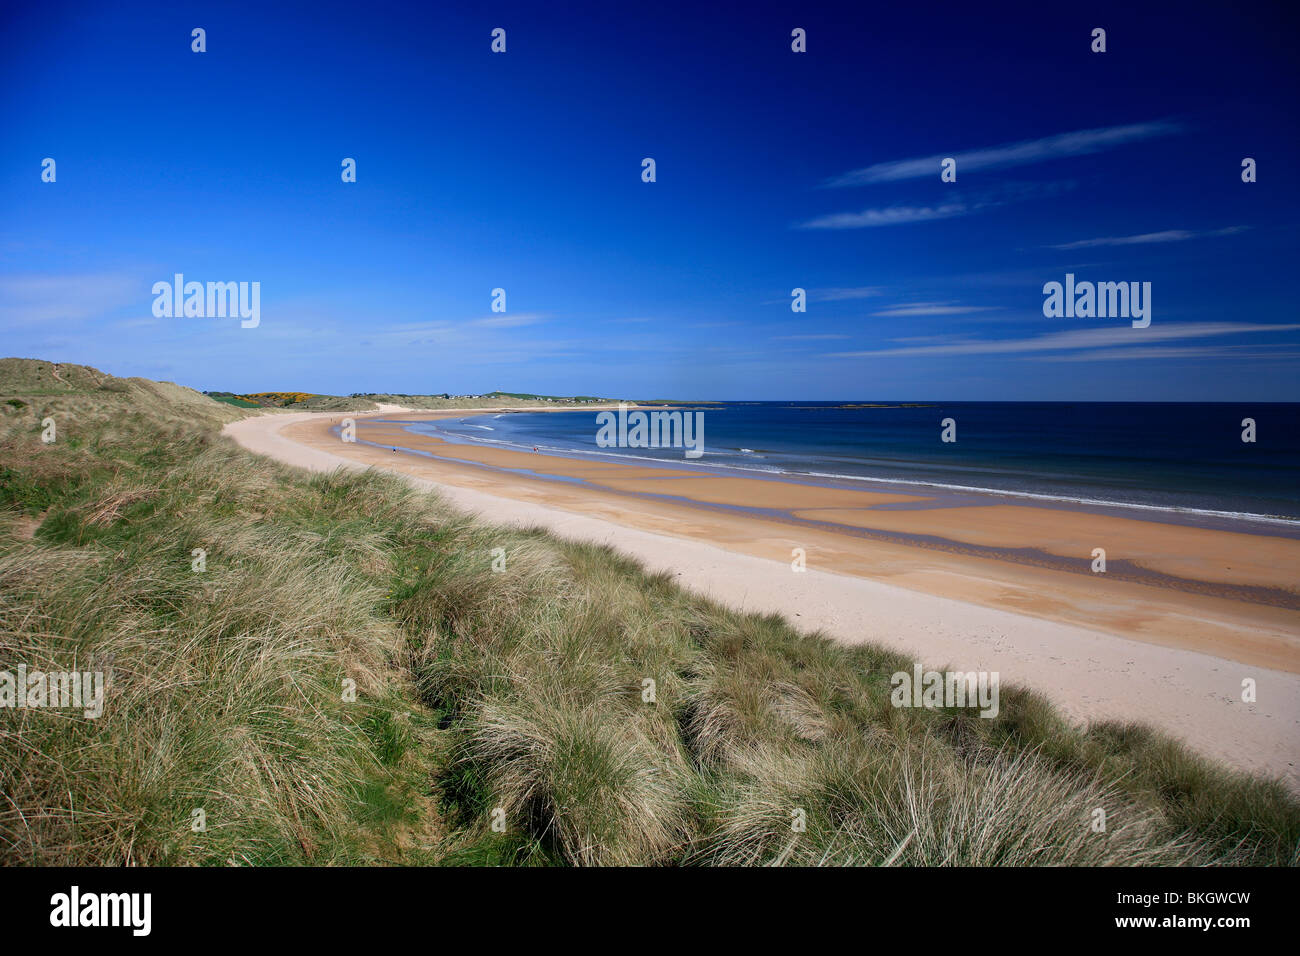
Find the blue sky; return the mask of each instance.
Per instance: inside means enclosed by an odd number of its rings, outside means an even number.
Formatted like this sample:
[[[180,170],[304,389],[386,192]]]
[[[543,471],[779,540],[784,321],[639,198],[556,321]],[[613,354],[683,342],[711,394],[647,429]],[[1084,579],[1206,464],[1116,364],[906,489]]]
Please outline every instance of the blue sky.
[[[1283,6],[1009,4],[985,15],[959,4],[878,5],[464,4],[67,4],[5,5],[0,34],[0,353],[72,362],[209,389],[422,392],[506,390],[701,399],[1300,400],[1300,317],[1294,296],[1300,199],[1293,15]],[[1070,272],[1081,280],[1151,282],[1152,325],[1141,330],[1118,318],[1044,318],[1042,285]],[[189,280],[261,282],[261,325],[247,329],[231,318],[155,318],[151,286],[180,272]],[[940,182],[938,159],[957,158],[957,183]],[[1090,52],[1092,28],[1107,29],[1107,53]],[[790,311],[792,288],[808,290],[807,313]],[[1258,160],[1258,182],[1241,182],[1242,158]],[[340,181],[342,158],[357,159],[357,183]],[[489,51],[494,27],[507,29],[507,53]],[[191,28],[207,30],[207,53],[191,52]],[[790,51],[792,28],[806,29],[808,53]],[[641,182],[642,158],[656,159],[657,182]],[[506,289],[506,313],[491,312],[491,289]],[[43,158],[56,159],[57,181],[41,182]]]

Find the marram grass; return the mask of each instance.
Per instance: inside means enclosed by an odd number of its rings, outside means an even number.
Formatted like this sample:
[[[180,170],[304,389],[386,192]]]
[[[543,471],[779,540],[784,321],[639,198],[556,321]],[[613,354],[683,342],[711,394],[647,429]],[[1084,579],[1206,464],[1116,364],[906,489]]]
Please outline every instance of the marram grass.
[[[362,472],[309,477],[245,453],[218,432],[244,412],[177,386],[108,377],[91,369],[0,360],[0,669],[103,670],[112,676],[100,719],[65,710],[0,708],[0,862],[15,864],[977,865],[1296,864],[1300,808],[1283,784],[1218,767],[1147,727],[1113,724],[1074,728],[1038,695],[1004,687],[998,718],[891,707],[888,675],[912,662],[884,648],[840,645],[771,616],[738,613],[691,595],[612,550],[474,522],[392,477]],[[56,420],[57,442],[41,443],[41,420]],[[1104,834],[1090,826],[1098,807],[1107,814]],[[504,549],[505,570],[493,571],[494,549]]]

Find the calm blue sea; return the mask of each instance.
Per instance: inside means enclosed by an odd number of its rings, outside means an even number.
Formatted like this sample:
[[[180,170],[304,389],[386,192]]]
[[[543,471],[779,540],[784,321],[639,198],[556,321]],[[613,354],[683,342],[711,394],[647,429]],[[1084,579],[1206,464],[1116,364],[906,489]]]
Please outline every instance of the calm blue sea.
[[[422,424],[416,428],[456,441],[515,446],[559,454],[584,454],[612,460],[653,459],[682,467],[729,468],[776,475],[803,476],[831,483],[882,482],[895,485],[919,484],[955,491],[990,491],[1078,502],[1132,505],[1197,512],[1300,519],[1300,404],[940,403],[914,407],[864,400],[860,402],[773,402],[680,406],[684,410],[704,412],[704,458],[685,464],[680,450],[596,447],[596,412],[509,413]],[[955,419],[957,442],[941,442],[941,419]],[[1256,421],[1257,442],[1243,443],[1241,421],[1247,417]]]

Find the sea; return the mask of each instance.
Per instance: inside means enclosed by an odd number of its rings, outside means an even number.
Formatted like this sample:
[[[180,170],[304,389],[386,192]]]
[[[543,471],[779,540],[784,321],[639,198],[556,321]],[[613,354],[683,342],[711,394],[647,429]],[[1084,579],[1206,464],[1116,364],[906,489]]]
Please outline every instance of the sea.
[[[1036,500],[1291,524],[1300,521],[1300,403],[1126,403],[896,402],[857,400],[836,402],[787,401],[675,404],[669,410],[704,413],[704,456],[687,462],[680,448],[599,448],[597,411],[488,413],[434,422],[407,423],[409,428],[448,440],[613,461],[639,460],[690,469],[783,478],[841,487],[886,486],[933,492],[992,494]],[[1247,418],[1254,423],[1254,442],[1242,441]],[[953,441],[942,441],[947,419]]]

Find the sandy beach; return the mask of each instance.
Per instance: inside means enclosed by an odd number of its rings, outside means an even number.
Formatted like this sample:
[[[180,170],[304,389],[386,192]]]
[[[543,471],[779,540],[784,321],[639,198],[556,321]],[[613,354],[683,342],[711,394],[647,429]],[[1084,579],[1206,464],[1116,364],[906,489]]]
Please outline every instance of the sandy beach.
[[[560,535],[607,543],[677,577],[682,585],[739,608],[782,613],[800,625],[845,641],[873,641],[904,650],[930,666],[999,671],[1002,681],[1040,689],[1075,720],[1142,720],[1180,737],[1199,751],[1245,769],[1277,775],[1300,787],[1300,541],[1282,529],[1225,530],[1092,509],[1053,507],[1001,499],[956,504],[932,494],[858,490],[710,473],[697,467],[657,467],[580,459],[445,442],[383,420],[400,411],[402,420],[466,417],[475,411],[416,412],[386,406],[378,414],[302,413],[257,416],[231,424],[225,430],[248,449],[306,468],[379,467],[395,472],[492,522],[545,526]],[[357,444],[346,444],[332,430],[345,417],[357,418]],[[1091,571],[1093,549],[1106,549],[1107,572]],[[1241,702],[1245,678],[1256,681],[1257,703]],[[806,556],[806,573],[791,568],[797,548]]]

